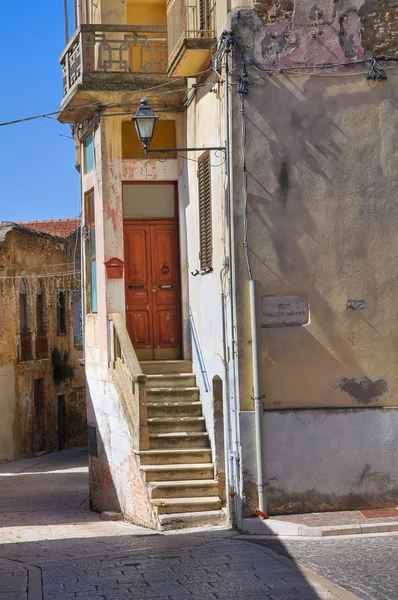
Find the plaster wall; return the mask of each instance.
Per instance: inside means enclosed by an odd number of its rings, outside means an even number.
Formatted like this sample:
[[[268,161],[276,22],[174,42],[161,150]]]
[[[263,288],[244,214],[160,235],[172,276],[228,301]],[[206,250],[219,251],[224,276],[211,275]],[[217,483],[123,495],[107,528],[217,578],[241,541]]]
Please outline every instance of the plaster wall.
[[[396,503],[396,480],[394,430],[398,400],[398,382],[395,363],[398,336],[394,317],[398,275],[396,267],[398,214],[394,203],[397,194],[396,111],[397,70],[387,70],[388,81],[366,81],[368,63],[350,68],[340,67],[318,74],[277,74],[270,76],[249,67],[248,93],[245,100],[247,123],[248,211],[249,251],[255,280],[259,280],[259,296],[301,294],[308,297],[311,319],[309,326],[265,328],[261,330],[261,370],[263,379],[266,469],[272,512],[287,512],[358,508]],[[336,2],[333,14],[325,12],[318,39],[306,2],[298,5],[294,13],[273,11],[264,1],[262,10],[237,12],[231,20],[235,35],[241,36],[248,55],[264,67],[305,63],[322,64],[330,60],[345,61],[350,57],[342,30],[336,29],[336,23],[346,24],[342,5]],[[233,156],[237,284],[240,398],[242,411],[251,411],[253,394],[248,279],[243,250],[242,164],[240,151]],[[254,415],[245,412],[241,418],[246,514],[256,508],[255,471],[247,466],[254,460]],[[363,56],[367,51],[366,17],[350,39],[356,46],[355,57]],[[240,103],[235,95],[232,115],[233,147],[238,149],[241,143]],[[361,311],[348,308],[348,300],[364,300]],[[394,52],[394,35],[389,35],[389,51]],[[360,16],[360,7],[353,7],[350,14]]]
[[[398,409],[362,408],[358,409],[269,411],[264,413],[264,451],[267,499],[269,514],[279,514],[334,510],[350,510],[369,507],[396,506],[398,498],[397,439]],[[244,440],[243,466],[245,489],[245,511],[247,516],[252,516],[253,510],[257,507],[255,449],[252,433],[254,426],[254,416],[252,412],[243,412],[241,416],[241,433]]]
[[[215,447],[212,381],[215,376],[225,379],[225,370],[223,362],[223,342],[221,293],[228,295],[228,283],[227,274],[223,266],[223,260],[227,253],[226,245],[225,210],[223,199],[225,195],[225,153],[212,151],[210,159],[211,165],[212,221],[212,263],[213,271],[209,273],[200,273],[200,250],[199,209],[197,163],[188,161],[187,169],[188,177],[188,186],[185,209],[188,245],[188,261],[189,303],[196,331],[196,342],[203,359],[206,375],[202,375],[199,355],[193,341],[192,354],[194,369],[200,392],[207,427],[213,448]],[[187,112],[187,147],[214,147],[223,146],[225,142],[219,124],[223,122],[222,104],[217,97],[217,93],[211,93],[207,90],[198,92]],[[191,157],[198,159],[202,152],[198,152]]]

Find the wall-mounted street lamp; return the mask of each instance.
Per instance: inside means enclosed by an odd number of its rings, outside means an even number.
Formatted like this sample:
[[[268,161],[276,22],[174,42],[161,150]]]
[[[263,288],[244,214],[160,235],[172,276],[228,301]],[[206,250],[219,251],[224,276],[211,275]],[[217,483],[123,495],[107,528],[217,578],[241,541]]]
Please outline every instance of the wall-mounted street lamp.
[[[143,100],[138,107],[135,116],[131,118],[135,126],[138,137],[143,147],[146,156],[150,153],[170,153],[196,151],[202,151],[213,150],[224,151],[226,150],[225,146],[215,147],[187,148],[157,149],[151,150],[149,146],[153,138],[156,123],[159,118],[154,112],[152,108],[147,101]]]

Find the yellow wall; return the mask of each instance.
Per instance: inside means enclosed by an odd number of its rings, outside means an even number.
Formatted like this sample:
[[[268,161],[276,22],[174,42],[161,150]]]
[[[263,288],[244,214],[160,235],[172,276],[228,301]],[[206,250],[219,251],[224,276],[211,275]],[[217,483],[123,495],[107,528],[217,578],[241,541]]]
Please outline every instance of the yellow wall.
[[[144,2],[139,2],[132,0],[128,2],[127,9],[127,24],[132,25],[167,25],[166,0],[147,0]]]
[[[126,158],[130,159],[135,158],[144,158],[144,152],[141,144],[138,138],[134,125],[131,121],[122,122],[122,158]],[[156,125],[154,136],[151,145],[151,149],[163,148],[167,149],[176,147],[176,128],[174,120],[159,120]],[[170,154],[168,158],[174,158],[175,154]]]

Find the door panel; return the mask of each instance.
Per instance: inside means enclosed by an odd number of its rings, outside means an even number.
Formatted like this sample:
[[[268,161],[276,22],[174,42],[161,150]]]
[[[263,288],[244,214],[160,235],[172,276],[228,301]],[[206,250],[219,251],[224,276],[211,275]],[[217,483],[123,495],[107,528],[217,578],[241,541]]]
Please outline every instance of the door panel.
[[[152,260],[151,262],[152,272],[154,327],[154,342],[155,348],[172,348],[181,347],[180,299],[178,226],[174,223],[168,223],[160,225],[151,225],[151,232]]]
[[[126,325],[139,359],[176,359],[181,357],[181,311],[178,225],[174,220],[150,221],[125,221],[124,228],[126,273],[125,277],[126,293]]]
[[[133,344],[136,349],[146,349],[153,347],[153,340],[151,336],[150,320],[152,301],[149,278],[150,268],[150,231],[149,226],[132,224],[124,229],[126,274],[125,275],[126,297],[126,324]]]

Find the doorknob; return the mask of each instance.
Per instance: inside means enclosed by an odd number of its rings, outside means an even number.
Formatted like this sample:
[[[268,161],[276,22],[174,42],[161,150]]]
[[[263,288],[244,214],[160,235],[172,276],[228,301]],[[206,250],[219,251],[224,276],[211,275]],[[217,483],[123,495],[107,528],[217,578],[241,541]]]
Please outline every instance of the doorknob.
[[[152,292],[156,292],[157,290],[156,286],[155,288],[154,286],[152,289]]]

